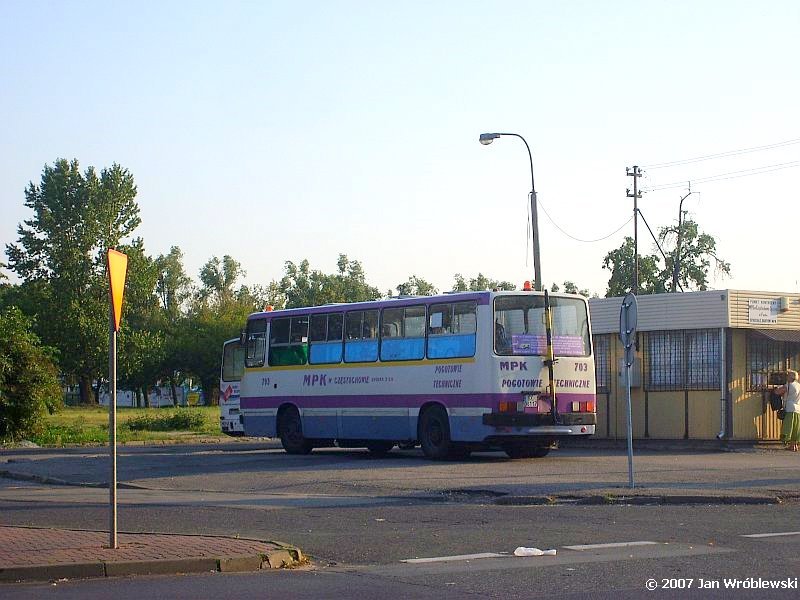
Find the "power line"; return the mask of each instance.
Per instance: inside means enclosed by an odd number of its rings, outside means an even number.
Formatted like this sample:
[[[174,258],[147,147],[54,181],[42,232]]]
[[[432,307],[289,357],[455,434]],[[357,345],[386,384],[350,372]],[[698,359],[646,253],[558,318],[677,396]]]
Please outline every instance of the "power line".
[[[643,166],[642,169],[654,169],[689,164],[702,161],[739,155],[759,151],[772,149],[800,143],[800,138],[767,145],[754,147],[730,151],[714,154],[679,160]]]
[[[576,241],[584,243],[593,243],[605,240],[617,233],[630,223],[634,216],[629,217],[627,221],[626,221],[611,233],[605,236],[595,239],[588,240],[579,238],[572,235],[567,232],[557,224],[549,214],[540,200],[538,200],[538,204],[553,225],[563,234],[567,237]]]
[[[765,165],[757,168],[741,170],[699,178],[686,179],[679,181],[666,184],[662,184],[651,187],[645,189],[646,192],[651,192],[677,188],[685,186],[689,182],[696,184],[707,183],[724,180],[763,174],[771,172],[800,166],[800,161],[793,161],[786,163],[782,163],[771,165]]]

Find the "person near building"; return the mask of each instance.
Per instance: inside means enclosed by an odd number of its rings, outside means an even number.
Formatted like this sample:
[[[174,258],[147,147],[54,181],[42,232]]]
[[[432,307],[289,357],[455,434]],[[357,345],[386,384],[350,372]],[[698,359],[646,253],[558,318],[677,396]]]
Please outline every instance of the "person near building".
[[[781,436],[782,443],[787,444],[788,449],[797,452],[800,444],[800,385],[797,371],[789,370],[787,373],[787,383],[779,387],[775,390],[777,394],[783,397],[783,408],[785,415],[782,423]]]

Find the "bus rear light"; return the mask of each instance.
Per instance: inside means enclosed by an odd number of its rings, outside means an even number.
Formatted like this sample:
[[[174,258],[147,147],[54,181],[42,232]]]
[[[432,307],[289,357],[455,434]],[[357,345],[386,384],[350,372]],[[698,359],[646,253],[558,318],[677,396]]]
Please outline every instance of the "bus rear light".
[[[585,403],[585,408],[584,412],[588,412],[591,413],[595,412],[595,402],[591,401],[589,401]]]
[[[581,407],[581,403],[576,401],[572,401],[574,402],[571,402],[571,408],[572,412],[580,412]]]

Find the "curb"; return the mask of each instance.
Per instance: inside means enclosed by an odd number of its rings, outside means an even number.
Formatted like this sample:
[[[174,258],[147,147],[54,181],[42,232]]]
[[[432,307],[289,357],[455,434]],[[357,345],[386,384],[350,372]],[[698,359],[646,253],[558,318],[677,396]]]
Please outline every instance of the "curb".
[[[7,470],[0,470],[0,478],[3,478],[20,481],[28,481],[45,484],[76,487],[99,488],[109,488],[108,482],[75,482],[47,476],[25,473],[16,472]],[[140,485],[122,482],[117,482],[117,489],[150,489]]]
[[[700,504],[709,505],[721,504],[728,505],[770,505],[783,504],[791,498],[783,498],[779,496],[727,496],[697,495],[654,495],[650,494],[636,495],[609,494],[605,495],[571,496],[507,496],[495,499],[493,503],[497,505],[510,506],[557,505],[607,505],[611,506],[634,505],[696,505]]]
[[[279,548],[263,554],[244,555],[219,558],[195,558],[135,561],[102,561],[83,563],[71,563],[36,565],[0,568],[0,582],[48,581],[60,579],[76,579],[109,577],[210,572],[247,572],[268,569],[293,568],[307,562],[299,548]]]

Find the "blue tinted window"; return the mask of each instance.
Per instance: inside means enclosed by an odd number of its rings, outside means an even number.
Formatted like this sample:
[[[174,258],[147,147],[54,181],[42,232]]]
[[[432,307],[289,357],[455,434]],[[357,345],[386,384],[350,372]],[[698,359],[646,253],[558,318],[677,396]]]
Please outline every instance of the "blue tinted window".
[[[465,302],[437,304],[431,306],[428,322],[428,358],[434,359],[445,358],[470,357],[475,355],[477,322],[476,313],[477,303],[473,301]]]

